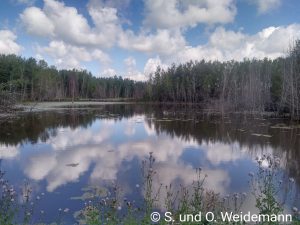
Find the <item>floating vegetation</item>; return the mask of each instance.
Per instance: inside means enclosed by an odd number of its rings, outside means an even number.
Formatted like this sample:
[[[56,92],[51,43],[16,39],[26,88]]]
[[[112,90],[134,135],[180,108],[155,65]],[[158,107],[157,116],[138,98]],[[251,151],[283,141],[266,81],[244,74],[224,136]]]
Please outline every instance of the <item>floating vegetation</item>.
[[[161,122],[173,122],[175,120],[163,119],[158,119],[154,121]]]
[[[253,136],[262,137],[271,138],[272,136],[273,135],[262,134],[254,133],[250,134]]]
[[[69,163],[71,164],[66,164],[67,167],[76,167],[80,164],[78,163]]]
[[[268,124],[262,123],[261,123],[257,126],[263,127],[268,126]]]
[[[282,124],[277,124],[275,125],[270,127],[270,128],[275,129],[284,129],[288,130],[295,129],[300,129],[300,125],[292,125],[288,126],[285,124],[280,123]]]
[[[294,129],[294,127],[282,126],[272,126],[269,128],[274,129],[286,129],[287,130]]]
[[[80,200],[85,201],[91,199],[93,199],[95,197],[94,194],[90,193],[91,192],[86,192],[81,195],[83,196],[77,196],[69,198],[72,200]]]

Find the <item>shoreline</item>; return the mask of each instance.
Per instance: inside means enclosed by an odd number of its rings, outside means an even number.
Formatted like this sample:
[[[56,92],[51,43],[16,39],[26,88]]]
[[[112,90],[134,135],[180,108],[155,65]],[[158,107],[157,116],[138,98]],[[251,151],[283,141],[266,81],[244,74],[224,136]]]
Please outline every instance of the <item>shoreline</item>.
[[[33,102],[29,102],[17,103],[13,111],[7,112],[0,112],[0,119],[14,117],[22,113],[26,113],[48,111],[56,110],[77,109],[81,109],[96,108],[97,106],[112,105],[124,105],[139,104],[143,105],[164,106],[168,107],[175,106],[183,107],[185,106],[198,108],[204,114],[215,116],[233,116],[237,115],[252,116],[258,116],[273,119],[290,119],[294,121],[298,121],[298,119],[291,119],[290,114],[279,114],[275,112],[271,112],[267,111],[263,112],[255,111],[228,111],[223,113],[219,110],[213,108],[205,107],[203,103],[193,103],[171,102],[157,102],[135,101],[104,101],[92,101],[78,100],[73,102],[71,101],[53,101]]]

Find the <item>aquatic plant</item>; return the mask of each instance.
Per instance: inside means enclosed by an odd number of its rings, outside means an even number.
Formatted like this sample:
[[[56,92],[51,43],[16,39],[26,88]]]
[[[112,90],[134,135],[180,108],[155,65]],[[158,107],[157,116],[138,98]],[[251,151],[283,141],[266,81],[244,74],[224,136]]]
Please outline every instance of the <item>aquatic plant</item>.
[[[29,181],[25,180],[21,186],[22,187],[15,187],[9,183],[9,182],[5,177],[5,172],[0,169],[0,225],[10,225],[23,224],[25,225],[30,224],[34,224],[43,223],[44,217],[44,211],[42,210],[38,214],[36,207],[41,199],[44,195],[46,194],[42,193],[34,198],[32,193],[33,191]],[[0,160],[0,167],[1,165],[1,158]]]
[[[256,159],[258,166],[258,170],[256,175],[249,173],[250,179],[250,184],[252,193],[255,197],[256,203],[256,207],[259,211],[260,214],[269,215],[278,215],[284,213],[284,207],[287,202],[293,203],[290,201],[296,196],[293,194],[294,186],[294,178],[287,178],[280,167],[281,162],[279,158],[264,154],[262,157],[257,157]],[[297,224],[299,220],[299,214],[298,216],[294,206],[293,218],[294,224]],[[280,224],[280,222],[263,222],[260,224]],[[290,197],[290,199],[287,198]]]
[[[4,174],[4,172],[0,170],[0,224],[3,224],[8,225],[13,224],[13,220],[15,216],[16,212],[16,193],[12,185],[11,187],[6,179],[5,181]]]
[[[143,195],[142,201],[135,202],[123,197],[122,193],[122,189],[116,182],[108,187],[88,187],[83,189],[84,193],[82,196],[72,198],[75,200],[83,200],[83,205],[82,209],[74,213],[74,217],[79,224],[98,225],[141,225],[153,224],[150,219],[150,215],[154,211],[161,213],[162,219],[155,224],[197,224],[201,225],[208,224],[233,224],[237,225],[246,224],[245,221],[234,222],[223,219],[221,212],[231,212],[238,215],[242,210],[243,205],[248,196],[246,193],[234,193],[230,195],[222,196],[218,193],[206,188],[206,181],[208,177],[204,172],[202,168],[197,168],[195,172],[195,180],[189,186],[171,184],[154,186],[154,181],[160,176],[156,171],[155,157],[151,152],[148,158],[142,161],[141,170],[141,174],[143,181],[142,185],[137,184],[135,190]],[[292,204],[288,196],[292,196],[295,184],[293,178],[285,177],[283,172],[280,167],[280,160],[269,155],[264,155],[256,160],[258,164],[258,169],[256,173],[250,172],[249,175],[250,179],[249,184],[253,195],[256,201],[256,207],[260,214],[269,215],[283,213],[286,206]],[[32,190],[28,182],[25,182],[22,189],[22,201],[17,201],[18,197],[18,192],[4,178],[5,173],[0,171],[0,224],[9,225],[22,223],[23,224],[34,224],[33,217],[35,216],[34,201],[39,201],[43,193],[39,195],[34,199],[31,197]],[[293,225],[300,225],[300,214],[298,208],[294,207],[290,210],[293,215]],[[59,215],[55,224],[64,224],[64,215],[70,211],[67,207],[64,209],[59,209]],[[181,215],[198,215],[198,222],[184,221]],[[164,220],[163,216],[165,212],[170,212],[168,221]],[[215,215],[214,220],[209,220],[206,215],[210,213]],[[279,224],[279,222],[260,222],[261,225],[270,224]],[[43,224],[42,216],[37,222]],[[163,198],[165,201],[158,201]]]

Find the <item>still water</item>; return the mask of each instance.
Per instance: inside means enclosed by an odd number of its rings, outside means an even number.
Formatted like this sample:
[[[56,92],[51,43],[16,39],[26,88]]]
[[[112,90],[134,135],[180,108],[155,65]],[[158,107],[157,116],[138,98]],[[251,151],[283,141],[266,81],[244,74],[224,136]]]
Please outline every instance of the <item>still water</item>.
[[[142,189],[141,162],[148,157],[151,151],[155,159],[155,169],[158,175],[154,182],[154,186],[173,184],[189,186],[195,178],[195,168],[200,168],[208,175],[205,186],[223,196],[237,192],[249,193],[242,207],[247,210],[254,210],[255,201],[249,190],[249,178],[248,174],[257,170],[256,158],[268,153],[281,159],[281,167],[286,179],[293,178],[295,182],[294,196],[288,200],[290,206],[296,206],[300,209],[299,191],[298,187],[300,183],[300,127],[288,120],[270,119],[255,116],[233,115],[226,117],[211,116],[197,108],[189,106],[160,106],[124,104],[114,105],[104,105],[90,108],[64,109],[43,112],[27,113],[20,115],[16,118],[0,122],[0,169],[5,172],[5,177],[17,190],[27,181],[32,187],[32,202],[35,206],[34,220],[38,221],[41,216],[45,222],[53,222],[61,211],[67,209],[64,215],[64,220],[69,224],[75,223],[74,214],[83,207],[87,200],[81,198],[87,187],[108,187],[116,183],[121,189],[122,197],[138,202],[143,198]],[[165,199],[161,195],[161,205]]]

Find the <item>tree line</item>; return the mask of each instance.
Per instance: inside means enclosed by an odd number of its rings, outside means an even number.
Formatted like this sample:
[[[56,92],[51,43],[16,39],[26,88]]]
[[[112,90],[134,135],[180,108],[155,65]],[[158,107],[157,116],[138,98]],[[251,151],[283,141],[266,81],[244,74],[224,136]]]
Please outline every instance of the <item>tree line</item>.
[[[208,106],[219,111],[226,112],[231,111],[235,112],[239,111],[262,112],[271,111],[269,112],[287,113],[292,117],[299,118],[300,113],[300,41],[298,39],[290,49],[286,57],[280,57],[273,60],[266,58],[262,60],[254,59],[245,59],[242,61],[229,61],[225,62],[213,61],[204,61],[190,62],[178,65],[173,65],[165,70],[158,68],[156,72],[151,76],[147,83],[147,87],[145,97],[151,101],[168,102],[180,102],[203,103]]]
[[[213,61],[192,61],[181,64],[174,64],[165,70],[158,67],[155,73],[151,74],[147,82],[139,82],[115,76],[107,78],[102,77],[96,78],[89,72],[85,70],[59,70],[52,66],[48,66],[45,61],[32,58],[27,59],[14,55],[0,55],[0,90],[16,95],[19,101],[44,101],[48,100],[126,98],[155,102],[201,103],[222,111],[253,111],[260,112],[267,111],[288,113],[293,117],[300,117],[300,39],[290,48],[287,56],[272,60],[266,58],[262,60],[254,59],[245,59],[241,61],[229,61],[225,62]]]
[[[78,99],[94,99],[117,98],[142,98],[143,83],[115,76],[106,78],[102,77],[99,78],[95,77],[89,72],[85,70],[57,70],[54,66],[50,66],[43,60],[38,61],[32,57],[27,59],[14,55],[0,55],[0,90],[5,91],[18,96],[18,100],[23,101],[45,101],[49,100]]]

